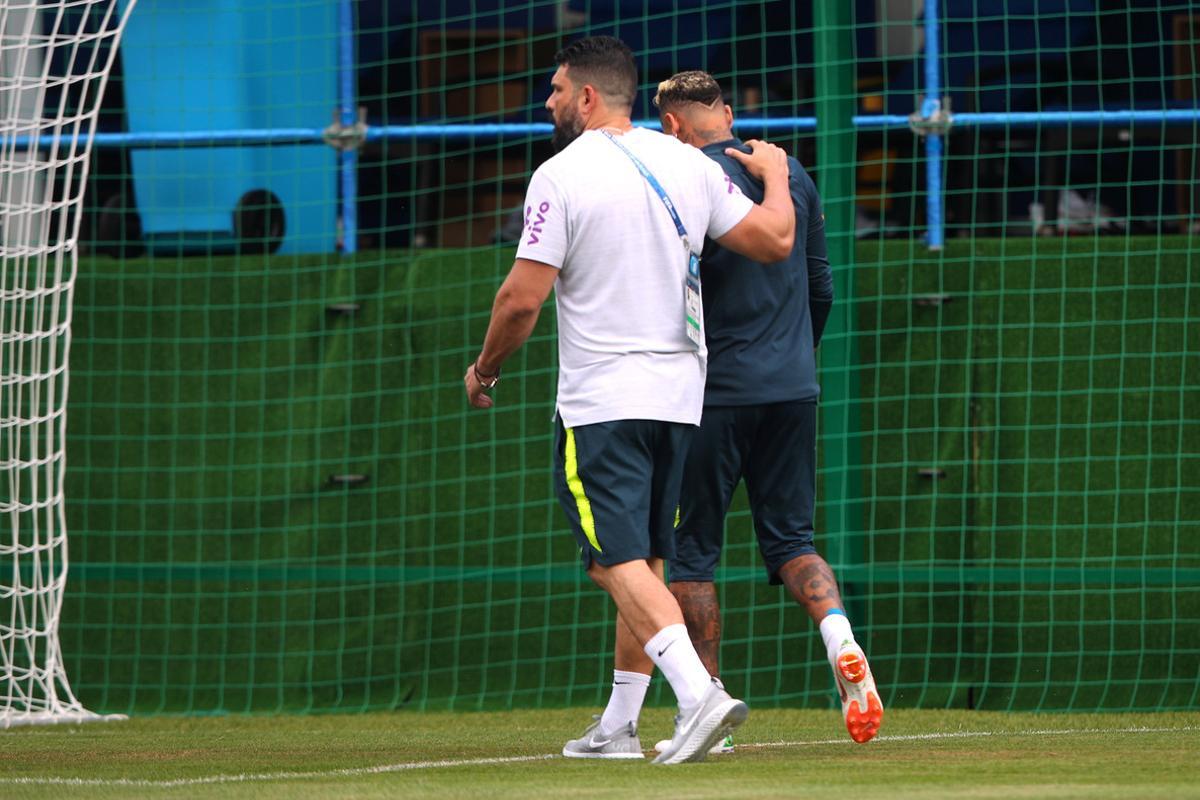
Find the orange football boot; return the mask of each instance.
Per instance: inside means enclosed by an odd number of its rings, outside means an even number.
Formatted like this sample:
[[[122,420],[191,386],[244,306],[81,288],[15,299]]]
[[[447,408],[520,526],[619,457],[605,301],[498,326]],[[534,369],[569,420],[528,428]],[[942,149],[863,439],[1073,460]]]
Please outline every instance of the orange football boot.
[[[865,743],[875,737],[879,731],[883,716],[883,707],[864,653],[856,643],[848,642],[843,644],[836,657],[834,672],[843,707],[843,714],[847,730],[854,742]]]

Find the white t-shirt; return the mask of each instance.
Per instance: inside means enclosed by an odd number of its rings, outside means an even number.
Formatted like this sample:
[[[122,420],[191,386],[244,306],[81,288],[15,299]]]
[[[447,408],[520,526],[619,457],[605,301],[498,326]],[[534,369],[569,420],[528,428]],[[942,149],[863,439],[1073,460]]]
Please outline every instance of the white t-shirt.
[[[701,417],[707,353],[689,340],[685,327],[685,286],[688,257],[668,210],[626,153],[599,131],[588,131],[534,172],[526,197],[526,221],[516,256],[560,268],[556,284],[559,362],[557,409],[566,427],[623,419],[647,419],[698,424]],[[640,160],[666,191],[685,227],[692,251],[699,254],[705,237],[720,238],[744,218],[753,205],[725,175],[719,166],[697,149],[650,129],[636,129],[614,137]]]

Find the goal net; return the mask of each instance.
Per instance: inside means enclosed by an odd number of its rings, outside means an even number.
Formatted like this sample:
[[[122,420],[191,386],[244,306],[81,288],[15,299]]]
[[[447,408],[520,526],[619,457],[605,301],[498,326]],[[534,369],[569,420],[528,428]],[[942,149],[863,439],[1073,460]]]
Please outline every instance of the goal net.
[[[72,292],[76,273],[79,218],[97,112],[124,23],[134,1],[119,9],[115,0],[0,0],[0,474],[0,507],[5,527],[0,533],[0,727],[104,718],[85,710],[70,688],[58,639],[59,616],[67,574],[67,548],[63,489]]]

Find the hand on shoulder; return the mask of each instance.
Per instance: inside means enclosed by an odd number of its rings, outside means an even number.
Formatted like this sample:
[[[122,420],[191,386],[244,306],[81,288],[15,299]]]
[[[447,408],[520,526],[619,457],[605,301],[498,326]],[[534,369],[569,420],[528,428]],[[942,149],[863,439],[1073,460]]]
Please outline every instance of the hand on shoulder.
[[[770,177],[780,177],[787,181],[789,172],[786,152],[781,148],[771,143],[758,140],[749,140],[744,143],[751,148],[751,153],[747,154],[731,147],[725,149],[725,154],[739,161],[754,178],[764,182]]]

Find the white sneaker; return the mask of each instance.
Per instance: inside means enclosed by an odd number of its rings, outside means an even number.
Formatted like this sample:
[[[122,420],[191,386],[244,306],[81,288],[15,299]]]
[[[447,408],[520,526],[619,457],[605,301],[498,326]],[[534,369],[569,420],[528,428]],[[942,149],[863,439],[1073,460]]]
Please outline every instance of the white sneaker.
[[[709,755],[714,755],[729,754],[734,752],[734,744],[732,735],[727,735],[713,746],[709,751]],[[660,753],[666,750],[671,745],[671,740],[666,739],[660,741],[655,744],[655,750]]]
[[[654,760],[654,764],[671,764],[702,761],[714,746],[744,722],[748,715],[748,708],[745,703],[730,696],[718,679],[712,677],[712,682],[701,701],[693,708],[679,713],[675,719],[675,734],[666,747]]]
[[[599,730],[601,717],[594,714],[593,721],[580,738],[568,741],[562,751],[562,756],[575,758],[620,759],[643,759],[643,754],[635,723],[631,721],[627,725],[610,735],[602,735]]]
[[[846,727],[852,739],[859,743],[864,743],[875,737],[880,728],[883,716],[883,707],[864,653],[857,643],[845,642],[839,650],[833,668],[838,689],[841,696]]]

